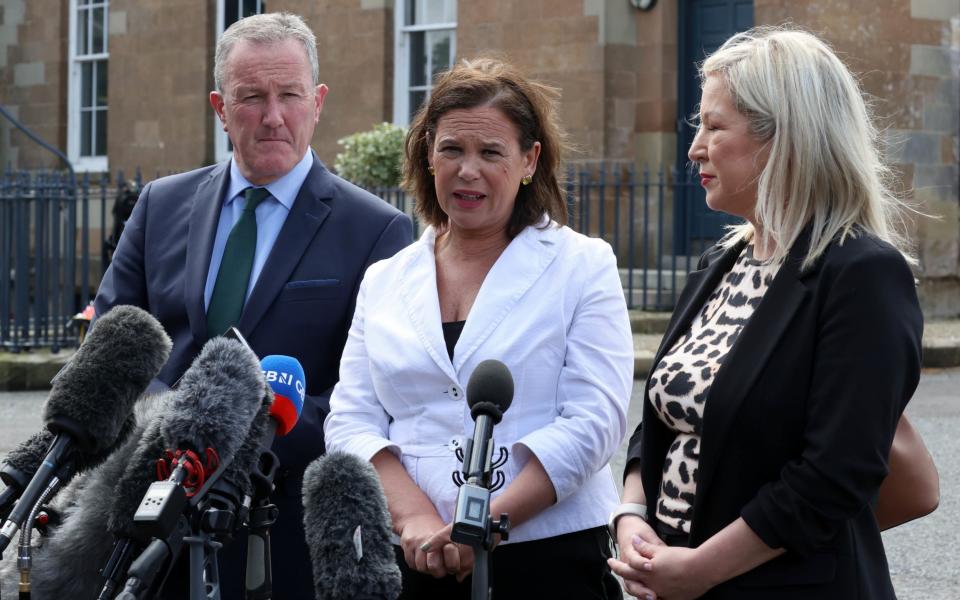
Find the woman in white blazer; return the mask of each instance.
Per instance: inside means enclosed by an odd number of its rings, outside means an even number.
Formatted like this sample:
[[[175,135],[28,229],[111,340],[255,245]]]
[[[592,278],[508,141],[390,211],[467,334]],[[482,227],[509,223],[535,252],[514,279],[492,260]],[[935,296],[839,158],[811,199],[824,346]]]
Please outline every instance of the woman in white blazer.
[[[382,480],[393,522],[405,598],[469,598],[472,549],[450,541],[450,528],[458,492],[450,474],[462,468],[455,455],[475,429],[465,395],[466,383],[480,361],[497,358],[508,366],[515,383],[514,400],[493,432],[496,444],[508,448],[509,459],[502,469],[506,483],[491,501],[491,514],[508,513],[511,535],[492,552],[491,584],[498,598],[621,598],[621,592],[604,559],[611,554],[604,523],[619,498],[607,463],[623,439],[632,381],[633,350],[628,317],[614,255],[607,243],[580,235],[566,227],[566,201],[557,175],[564,138],[555,118],[555,90],[528,80],[500,61],[463,61],[440,78],[427,105],[416,117],[407,139],[406,184],[416,193],[418,214],[429,225],[418,242],[366,271],[325,428],[328,451],[346,451],[371,460]]]

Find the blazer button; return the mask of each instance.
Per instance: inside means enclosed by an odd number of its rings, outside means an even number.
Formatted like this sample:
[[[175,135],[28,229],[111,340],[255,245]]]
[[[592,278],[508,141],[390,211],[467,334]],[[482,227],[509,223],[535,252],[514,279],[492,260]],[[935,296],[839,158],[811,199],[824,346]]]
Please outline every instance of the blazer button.
[[[466,443],[467,439],[463,436],[454,436],[448,441],[447,447],[449,451],[455,453],[462,449],[464,452],[466,448]]]
[[[453,384],[449,386],[447,391],[451,398],[456,401],[460,400],[463,396],[463,392],[458,385]]]

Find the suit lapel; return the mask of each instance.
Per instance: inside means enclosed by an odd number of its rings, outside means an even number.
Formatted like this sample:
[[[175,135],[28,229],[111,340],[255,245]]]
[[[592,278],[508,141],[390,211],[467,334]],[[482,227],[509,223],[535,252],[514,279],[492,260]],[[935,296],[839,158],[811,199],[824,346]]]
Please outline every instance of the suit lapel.
[[[546,230],[528,226],[510,243],[486,275],[468,316],[454,355],[454,368],[458,373],[466,362],[489,337],[520,300],[539,278],[557,255],[561,232],[557,227],[551,225]]]
[[[410,322],[425,350],[443,372],[453,380],[457,380],[456,374],[449,359],[443,337],[436,279],[436,268],[434,251],[435,229],[431,226],[424,231],[417,246],[416,252],[412,252],[399,267],[400,272],[398,293],[410,318]]]
[[[187,242],[184,289],[184,299],[192,336],[199,347],[207,341],[206,311],[204,301],[204,293],[217,226],[229,178],[229,162],[225,162],[214,168],[208,177],[197,188],[191,201],[192,205]]]
[[[332,177],[314,155],[313,167],[304,182],[273,246],[256,283],[245,305],[237,328],[248,337],[289,280],[293,272],[331,210],[328,203],[333,197],[333,184]]]
[[[717,462],[730,430],[732,421],[797,311],[807,298],[808,290],[801,280],[811,274],[812,270],[802,274],[799,267],[809,247],[809,228],[799,236],[757,308],[743,328],[739,337],[727,356],[711,387],[704,411],[704,422],[700,453],[699,473],[694,511],[696,515],[701,502],[710,486]],[[696,523],[694,519],[694,529],[691,533],[697,540]]]

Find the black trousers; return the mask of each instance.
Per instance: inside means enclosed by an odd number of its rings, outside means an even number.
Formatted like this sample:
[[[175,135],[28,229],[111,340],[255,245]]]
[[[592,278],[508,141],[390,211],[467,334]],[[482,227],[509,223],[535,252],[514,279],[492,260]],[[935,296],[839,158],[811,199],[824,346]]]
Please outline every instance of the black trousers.
[[[605,526],[528,542],[500,545],[492,553],[490,580],[492,591],[491,600],[527,600],[538,598],[581,600],[622,600],[622,593],[618,582],[605,562],[611,555],[609,534]],[[403,591],[399,600],[469,600],[471,596],[471,577],[458,583],[453,575],[438,580],[429,575],[414,571],[407,566],[401,548],[396,546],[395,551],[403,579]]]

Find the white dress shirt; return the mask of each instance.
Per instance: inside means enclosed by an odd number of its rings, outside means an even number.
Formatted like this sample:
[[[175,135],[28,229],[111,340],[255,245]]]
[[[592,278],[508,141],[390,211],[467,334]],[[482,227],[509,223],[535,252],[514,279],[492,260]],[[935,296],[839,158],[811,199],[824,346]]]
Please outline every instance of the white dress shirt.
[[[444,344],[436,281],[433,227],[427,228],[418,242],[369,268],[359,290],[354,318],[341,362],[340,379],[333,392],[324,431],[328,451],[347,451],[368,460],[385,447],[396,454],[412,479],[428,495],[444,521],[451,522],[458,492],[450,474],[462,467],[453,453],[472,435],[474,425],[465,396],[466,385],[476,365],[487,358],[503,361],[514,375],[514,401],[492,433],[496,444],[507,447],[511,456],[502,470],[508,486],[533,454],[540,460],[556,491],[557,503],[511,531],[510,542],[535,540],[603,525],[619,500],[608,463],[624,437],[633,375],[633,344],[625,302],[614,256],[608,244],[551,224],[546,228],[528,227],[509,244],[488,273],[475,299],[451,361]]]

